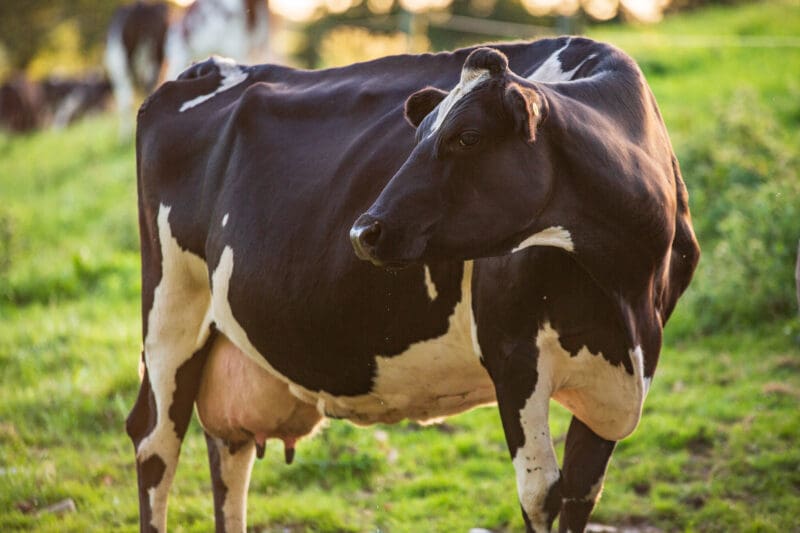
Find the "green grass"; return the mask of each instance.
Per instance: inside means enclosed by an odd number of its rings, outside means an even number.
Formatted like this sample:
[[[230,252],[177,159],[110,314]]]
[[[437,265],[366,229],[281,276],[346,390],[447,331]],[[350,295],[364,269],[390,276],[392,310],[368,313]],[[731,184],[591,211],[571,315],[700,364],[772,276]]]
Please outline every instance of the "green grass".
[[[741,175],[764,184],[787,183],[798,176],[790,164],[800,143],[800,53],[797,49],[671,48],[642,41],[635,29],[613,29],[597,36],[618,42],[640,60],[658,98],[684,166],[705,251],[703,270],[674,318],[641,425],[633,436],[619,444],[594,521],[618,525],[652,525],[667,531],[797,531],[800,505],[800,325],[781,308],[760,322],[708,336],[697,333],[706,309],[760,302],[758,295],[772,288],[753,279],[755,289],[734,287],[737,304],[729,293],[709,292],[711,286],[729,284],[717,247],[739,234],[737,226],[712,209],[713,185]],[[99,116],[62,131],[12,138],[0,136],[0,531],[135,531],[138,522],[133,451],[122,426],[138,389],[139,319],[139,278],[133,145],[118,145],[113,118]],[[488,408],[453,417],[443,426],[422,428],[414,424],[358,428],[337,420],[313,440],[301,442],[294,466],[284,466],[280,449],[274,442],[253,471],[248,523],[258,531],[462,531],[478,526],[506,532],[523,531],[512,470],[495,410]],[[708,34],[800,35],[800,9],[779,3],[707,10],[698,15],[675,18],[644,32],[653,41],[661,35]],[[194,422],[187,436],[170,504],[170,527],[175,531],[209,531],[213,513],[204,441]],[[76,501],[77,512],[59,516],[38,511],[67,497]],[[554,405],[553,432],[559,449],[569,420],[564,411]],[[748,227],[760,228],[771,221],[777,203],[755,212],[768,222],[748,220]],[[792,298],[791,279],[777,280],[778,302]],[[731,137],[725,131],[752,121],[757,127]],[[748,151],[748,140],[769,145],[766,153]]]

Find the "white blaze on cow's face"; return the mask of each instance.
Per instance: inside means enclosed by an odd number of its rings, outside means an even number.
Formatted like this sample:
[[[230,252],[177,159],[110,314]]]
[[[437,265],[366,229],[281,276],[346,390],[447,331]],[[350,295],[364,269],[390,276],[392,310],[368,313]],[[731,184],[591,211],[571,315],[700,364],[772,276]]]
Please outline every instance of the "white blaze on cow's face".
[[[468,94],[482,82],[488,80],[490,76],[489,70],[485,69],[464,68],[462,71],[459,84],[454,87],[441,103],[437,106],[435,119],[428,133],[429,136],[434,134],[441,126],[447,116],[459,100]]]

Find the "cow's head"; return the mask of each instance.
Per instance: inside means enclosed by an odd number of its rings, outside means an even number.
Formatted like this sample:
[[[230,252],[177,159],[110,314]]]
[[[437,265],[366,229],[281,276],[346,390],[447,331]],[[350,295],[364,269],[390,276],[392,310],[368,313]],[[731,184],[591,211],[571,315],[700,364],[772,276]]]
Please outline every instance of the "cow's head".
[[[405,108],[406,119],[417,128],[417,144],[408,158],[366,213],[360,216],[351,229],[350,236],[357,255],[380,266],[399,266],[414,262],[441,259],[465,259],[508,252],[528,231],[547,202],[553,176],[546,151],[537,145],[537,131],[547,114],[547,104],[542,94],[534,85],[510,72],[506,56],[494,49],[478,48],[465,60],[459,84],[449,93],[433,88],[422,89],[408,98]]]

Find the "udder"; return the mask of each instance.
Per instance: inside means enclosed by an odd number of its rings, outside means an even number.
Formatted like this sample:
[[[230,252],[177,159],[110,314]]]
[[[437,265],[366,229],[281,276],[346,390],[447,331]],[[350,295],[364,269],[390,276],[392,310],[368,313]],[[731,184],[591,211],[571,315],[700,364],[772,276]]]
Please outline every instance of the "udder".
[[[222,334],[218,334],[206,363],[196,404],[201,424],[210,435],[233,442],[254,440],[262,451],[267,439],[276,438],[284,441],[288,459],[296,441],[312,432],[322,418],[314,405],[303,402],[290,393],[288,385],[255,363],[244,354]]]

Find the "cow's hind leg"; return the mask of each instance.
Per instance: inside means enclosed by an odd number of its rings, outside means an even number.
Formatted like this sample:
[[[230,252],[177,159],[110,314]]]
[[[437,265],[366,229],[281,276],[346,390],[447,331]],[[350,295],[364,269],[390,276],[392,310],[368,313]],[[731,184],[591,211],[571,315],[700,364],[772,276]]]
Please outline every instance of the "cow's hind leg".
[[[567,435],[563,465],[563,474],[561,491],[563,499],[559,527],[559,532],[580,532],[585,529],[588,519],[600,495],[608,463],[616,444],[614,441],[605,440],[594,433],[582,422],[573,416]]]
[[[253,440],[246,441],[239,443],[228,443],[218,438],[206,434],[206,438],[214,497],[216,532],[221,533],[238,533],[246,531],[246,514],[247,494],[250,478],[255,456],[255,444]]]
[[[148,225],[142,225],[144,352],[145,371],[138,398],[127,420],[127,430],[135,446],[140,503],[140,526],[142,531],[165,531],[168,492],[176,469],[181,444],[190,420],[202,373],[203,366],[213,341],[212,329],[209,325],[210,288],[205,263],[197,256],[183,250],[172,236],[168,221],[170,210],[162,205],[158,215],[158,239],[148,238]]]

